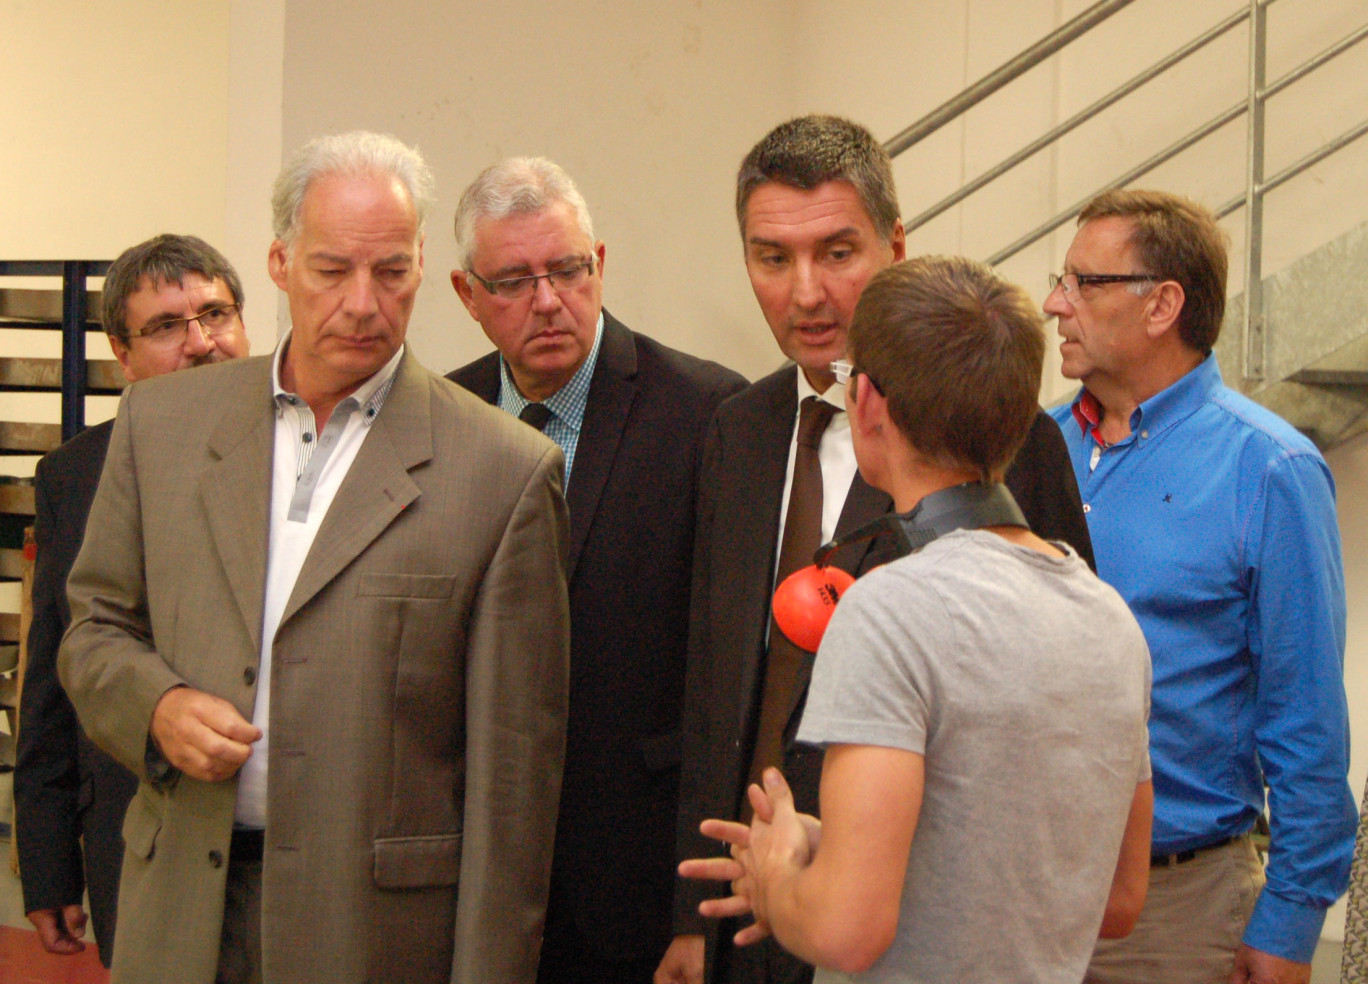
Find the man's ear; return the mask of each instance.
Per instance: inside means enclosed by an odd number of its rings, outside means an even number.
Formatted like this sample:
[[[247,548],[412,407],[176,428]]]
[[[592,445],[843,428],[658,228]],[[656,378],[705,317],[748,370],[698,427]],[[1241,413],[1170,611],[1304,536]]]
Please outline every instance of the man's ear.
[[[132,383],[138,380],[130,371],[129,365],[130,350],[127,343],[111,334],[108,338],[112,351],[121,368],[127,382]]]
[[[906,253],[905,230],[900,219],[896,221],[890,240],[893,256],[893,262],[898,263],[906,260]]]
[[[473,289],[467,272],[459,269],[451,270],[450,278],[452,285],[462,303],[472,318],[479,322],[474,302]]]
[[[285,244],[279,239],[274,239],[268,251],[268,271],[271,278],[278,288],[283,291],[287,290],[287,274],[288,250]]]
[[[1150,338],[1156,340],[1176,328],[1185,302],[1185,292],[1180,284],[1172,280],[1165,280],[1155,287],[1148,298],[1147,333]]]
[[[861,373],[851,378],[847,385],[847,405],[852,428],[856,428],[864,435],[872,435],[880,433],[888,422],[888,412],[886,399],[873,384],[867,375]]]

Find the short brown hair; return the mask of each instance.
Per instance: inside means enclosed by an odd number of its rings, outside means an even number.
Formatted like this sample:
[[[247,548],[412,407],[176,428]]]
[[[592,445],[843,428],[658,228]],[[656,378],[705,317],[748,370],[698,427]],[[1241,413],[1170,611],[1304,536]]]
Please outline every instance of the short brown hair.
[[[212,282],[222,278],[238,306],[244,303],[243,287],[235,269],[219,251],[197,236],[162,234],[125,250],[112,264],[106,274],[101,293],[101,311],[103,328],[107,334],[127,344],[130,340],[126,316],[126,305],[129,298],[140,289],[145,277],[155,286],[171,283],[181,286],[186,274],[197,274]]]
[[[867,285],[859,301],[849,331],[850,359],[886,397],[892,422],[918,453],[941,467],[973,470],[985,481],[1000,481],[1028,434],[1036,416],[1045,345],[1042,316],[1024,290],[998,277],[985,265],[967,258],[931,256],[904,261],[879,272]]]
[[[1146,273],[1178,282],[1186,295],[1178,320],[1179,337],[1187,346],[1205,355],[1211,351],[1219,335],[1224,315],[1228,261],[1226,236],[1209,210],[1189,199],[1159,191],[1116,189],[1097,196],[1080,213],[1078,225],[1100,218],[1123,218],[1131,221],[1130,243]]]
[[[748,200],[757,187],[770,182],[777,182],[802,190],[809,190],[831,181],[845,181],[854,187],[875,230],[885,242],[890,242],[900,214],[889,155],[866,128],[847,119],[824,115],[810,115],[790,120],[773,129],[745,157],[737,174],[736,211],[741,233],[744,239]]]

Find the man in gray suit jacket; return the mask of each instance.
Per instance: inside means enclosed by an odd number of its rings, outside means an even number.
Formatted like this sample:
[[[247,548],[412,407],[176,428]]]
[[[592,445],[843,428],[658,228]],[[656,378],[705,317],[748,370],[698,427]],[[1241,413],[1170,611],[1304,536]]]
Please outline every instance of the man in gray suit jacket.
[[[289,299],[293,327],[274,356],[188,371],[132,387],[123,399],[85,541],[70,581],[73,624],[59,655],[59,672],[90,735],[142,780],[128,813],[114,981],[531,982],[537,961],[564,744],[568,644],[564,568],[566,516],[560,489],[562,454],[551,442],[423,369],[403,343],[422,270],[422,223],[431,178],[419,155],[390,137],[355,133],[315,140],[287,164],[275,186],[270,272]]]

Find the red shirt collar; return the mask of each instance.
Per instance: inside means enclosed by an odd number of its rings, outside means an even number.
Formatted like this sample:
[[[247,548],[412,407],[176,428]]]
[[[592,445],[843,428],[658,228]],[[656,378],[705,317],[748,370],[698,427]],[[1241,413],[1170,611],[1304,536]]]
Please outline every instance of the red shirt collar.
[[[1103,409],[1098,399],[1085,389],[1074,403],[1071,410],[1073,416],[1083,434],[1087,435],[1091,427],[1092,436],[1097,443],[1104,448],[1108,446],[1101,436],[1099,430],[1103,415]]]

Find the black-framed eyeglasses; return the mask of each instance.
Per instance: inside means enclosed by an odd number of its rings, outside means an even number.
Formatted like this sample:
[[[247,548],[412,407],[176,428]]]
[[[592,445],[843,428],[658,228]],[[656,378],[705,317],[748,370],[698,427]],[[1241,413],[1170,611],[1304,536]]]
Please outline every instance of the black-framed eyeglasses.
[[[1122,283],[1154,282],[1163,278],[1149,274],[1088,274],[1067,273],[1048,275],[1051,293],[1057,288],[1062,287],[1066,297],[1072,301],[1082,296],[1084,288]]]
[[[209,309],[189,318],[170,319],[146,325],[137,331],[130,332],[130,337],[143,338],[151,344],[169,346],[183,344],[191,322],[196,322],[203,333],[210,338],[229,332],[237,323],[237,317],[241,306],[235,303]]]
[[[849,380],[858,375],[864,375],[879,393],[883,393],[882,389],[876,380],[866,371],[857,367],[851,362],[844,360],[838,360],[830,363],[829,368],[840,385],[846,386]]]
[[[471,269],[466,272],[477,281],[491,294],[507,299],[522,299],[535,293],[537,281],[545,279],[558,292],[568,291],[582,286],[594,272],[594,258],[592,254],[588,259],[572,265],[558,268],[543,274],[517,277],[491,281],[480,276]]]

